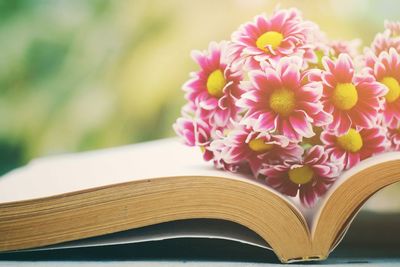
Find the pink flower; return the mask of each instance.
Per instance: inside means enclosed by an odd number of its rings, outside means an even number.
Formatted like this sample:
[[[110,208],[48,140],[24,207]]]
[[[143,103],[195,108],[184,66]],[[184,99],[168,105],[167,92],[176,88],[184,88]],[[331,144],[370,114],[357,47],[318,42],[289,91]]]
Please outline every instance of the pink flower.
[[[371,48],[375,55],[379,55],[381,52],[385,51],[389,52],[390,48],[393,48],[400,53],[400,37],[393,38],[391,35],[390,31],[386,31],[383,33],[378,33],[375,37],[371,44]]]
[[[378,33],[371,44],[371,48],[375,55],[379,55],[380,53],[384,51],[388,52],[391,48],[393,48],[398,52],[400,53],[400,22],[391,22],[386,20],[384,23],[385,31],[382,33]]]
[[[172,126],[178,136],[182,138],[184,143],[189,146],[198,146],[203,154],[204,159],[207,161],[212,160],[214,157],[213,152],[208,148],[212,140],[211,136],[214,130],[209,124],[202,120],[182,117],[177,119],[176,123]]]
[[[341,168],[340,164],[334,164],[329,161],[329,157],[325,152],[323,146],[314,146],[306,151],[304,157],[299,159],[282,161],[278,164],[264,166],[260,172],[266,176],[266,183],[278,191],[288,196],[295,197],[299,193],[300,200],[303,205],[307,207],[312,207],[316,202],[319,197],[323,196],[339,175]]]
[[[256,70],[249,72],[250,81],[242,84],[243,88],[247,91],[238,102],[238,106],[244,107],[247,111],[242,122],[249,127],[259,132],[266,131],[272,131],[286,136],[292,141],[299,141],[304,137],[312,137],[314,134],[312,126],[320,126],[325,125],[332,120],[331,116],[327,113],[323,111],[323,107],[320,101],[322,94],[322,86],[320,82],[313,82],[307,81],[305,72],[301,72],[302,60],[296,56],[289,58],[282,58],[275,67],[267,65],[261,70]]]
[[[394,151],[400,151],[400,122],[397,123],[399,124],[390,126],[387,129],[387,136],[389,143],[389,150]]]
[[[321,139],[325,146],[326,152],[330,154],[332,162],[343,162],[344,168],[348,169],[354,166],[362,160],[386,150],[387,142],[383,129],[379,127],[375,127],[373,128],[357,130],[352,127],[346,134],[337,136],[327,131],[322,132]]]
[[[296,9],[291,9],[287,10],[278,10],[269,18],[264,15],[257,16],[253,21],[241,26],[237,32],[233,33],[232,38],[234,44],[236,48],[236,57],[250,57],[260,62],[271,59],[279,58],[283,56],[290,56],[297,53],[301,55],[304,53],[302,46],[306,44],[313,29],[317,28],[314,23],[304,21],[299,13]]]
[[[299,145],[290,142],[286,137],[279,135],[272,135],[266,132],[260,133],[240,125],[237,125],[236,129],[229,132],[227,136],[221,139],[213,141],[211,145],[212,148],[218,148],[222,153],[221,157],[225,163],[236,165],[241,162],[247,162],[249,165],[255,177],[258,177],[260,168],[263,163],[278,161],[283,159],[298,158],[302,155],[303,150]]]
[[[400,55],[395,49],[391,48],[389,52],[384,51],[380,53],[378,57],[371,54],[367,55],[367,66],[369,66],[369,72],[375,77],[377,81],[384,85],[387,89],[384,99],[383,114],[383,119],[385,124],[393,124],[397,125],[397,122],[400,121]]]
[[[337,40],[335,41],[331,41],[329,45],[332,49],[332,54],[330,55],[337,58],[340,54],[344,53],[348,54],[353,58],[355,58],[359,54],[358,50],[361,43],[362,42],[358,39],[353,39],[355,40],[347,41]]]
[[[271,16],[261,15],[255,17],[253,21],[242,25],[232,36],[231,40],[218,43],[211,42],[207,51],[192,51],[192,56],[200,68],[190,74],[190,80],[184,84],[186,102],[181,111],[182,117],[177,120],[173,127],[186,145],[199,147],[205,160],[214,162],[214,167],[228,171],[252,174],[256,178],[264,177],[267,185],[288,196],[298,197],[304,207],[312,207],[334,182],[341,172],[352,167],[362,160],[385,151],[400,151],[400,22],[385,21],[385,30],[377,35],[369,48],[365,48],[362,55],[358,54],[359,40],[347,41],[330,41],[315,23],[304,20],[297,9],[276,10]]]
[[[200,107],[201,111],[199,113],[204,120],[209,119],[213,125],[222,126],[226,125],[230,118],[235,118],[238,112],[238,108],[236,107],[235,103],[242,93],[238,83],[242,80],[241,73],[237,70],[233,70],[229,61],[227,48],[228,46],[226,42],[216,43],[210,43],[208,51],[201,52],[199,51],[193,51],[192,56],[199,65],[201,69],[199,71],[191,73],[191,78],[188,82],[184,84],[183,88],[186,92],[186,99],[190,102],[190,107],[194,110]]]
[[[392,38],[396,38],[400,37],[400,21],[391,21],[385,20],[384,23],[385,30],[387,31]]]
[[[234,162],[230,161],[230,162],[226,161],[226,153],[229,148],[224,141],[229,133],[233,131],[238,126],[238,122],[232,121],[228,126],[215,131],[213,140],[209,146],[209,150],[213,152],[213,161],[215,168],[220,169],[227,171],[234,172],[238,172],[246,174],[252,174],[252,171],[247,161],[238,161]]]
[[[325,56],[323,63],[326,69],[322,74],[323,85],[324,85],[323,95],[321,99],[324,106],[324,111],[333,115],[333,122],[325,127],[329,130],[333,131],[340,135],[346,134],[352,124],[359,128],[368,128],[374,126],[378,120],[380,110],[382,106],[383,97],[386,93],[386,88],[376,81],[373,77],[368,75],[362,76],[355,76],[355,72],[352,60],[348,54],[341,54],[335,62]]]

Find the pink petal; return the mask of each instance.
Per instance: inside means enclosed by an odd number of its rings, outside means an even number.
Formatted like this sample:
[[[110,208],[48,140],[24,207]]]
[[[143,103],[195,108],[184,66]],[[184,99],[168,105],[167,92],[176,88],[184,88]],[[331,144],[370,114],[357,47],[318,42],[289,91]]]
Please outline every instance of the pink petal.
[[[354,69],[352,61],[349,55],[347,54],[340,54],[338,59],[336,63],[334,74],[336,78],[337,81],[341,83],[347,83],[352,82],[353,77],[354,73]]]
[[[295,111],[289,118],[289,120],[293,129],[300,135],[307,138],[311,137],[315,135],[313,131],[312,126],[307,116],[304,112],[305,111]]]
[[[338,135],[343,135],[347,133],[351,127],[352,123],[352,122],[348,114],[344,112],[342,112],[342,117],[339,125],[336,131]]]
[[[282,83],[284,87],[293,89],[294,88],[298,88],[300,85],[300,74],[299,70],[295,65],[291,64],[285,69],[284,73],[282,73]]]
[[[360,162],[360,155],[357,153],[348,153],[348,156],[346,165],[346,169],[350,168],[354,166]]]
[[[283,135],[287,136],[290,140],[294,141],[298,141],[301,139],[301,135],[294,130],[291,124],[288,119],[283,119],[281,120],[280,121],[280,125],[278,125],[278,128]]]
[[[313,188],[311,184],[305,184],[307,185],[302,185],[300,188],[299,194],[300,200],[301,202],[304,206],[309,208],[314,206],[318,196],[317,195]]]
[[[266,113],[262,113],[258,119],[258,123],[255,125],[255,129],[258,131],[272,131],[276,129],[276,125],[277,115],[271,112],[264,112]]]

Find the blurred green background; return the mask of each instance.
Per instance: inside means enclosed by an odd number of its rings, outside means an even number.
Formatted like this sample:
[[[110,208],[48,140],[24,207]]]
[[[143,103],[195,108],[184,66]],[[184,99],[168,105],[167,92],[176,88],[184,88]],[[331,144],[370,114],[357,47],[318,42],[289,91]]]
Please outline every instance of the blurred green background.
[[[174,135],[171,125],[179,114],[180,107],[184,102],[181,85],[188,77],[188,73],[196,68],[189,55],[191,49],[205,49],[209,41],[227,39],[240,24],[263,12],[270,13],[280,3],[280,7],[298,7],[307,19],[315,20],[331,39],[346,39],[361,38],[365,45],[369,43],[377,32],[383,30],[383,19],[400,20],[400,1],[346,0],[323,1],[319,0],[288,1],[238,0],[227,1],[143,0],[85,0],[0,0],[0,174],[25,163],[35,157],[57,153],[87,150],[121,145]]]

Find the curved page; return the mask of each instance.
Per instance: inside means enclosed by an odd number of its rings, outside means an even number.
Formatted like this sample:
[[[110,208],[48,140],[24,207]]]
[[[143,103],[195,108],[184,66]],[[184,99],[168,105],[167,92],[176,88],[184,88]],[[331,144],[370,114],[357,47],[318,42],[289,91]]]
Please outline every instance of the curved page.
[[[203,238],[220,239],[238,242],[267,249],[271,249],[267,243],[258,235],[244,226],[229,221],[208,219],[197,219],[193,220],[185,220],[163,223],[106,235],[58,244],[41,248],[29,250],[29,251],[73,248],[102,246],[126,244],[181,238]]]
[[[10,172],[0,178],[0,203],[20,201],[57,195],[92,188],[131,181],[165,177],[184,176],[206,176],[245,180],[250,183],[257,183],[256,181],[249,179],[244,175],[217,170],[210,163],[203,160],[200,151],[182,144],[176,139],[165,139],[162,140],[94,151],[46,157],[34,160],[26,166]]]

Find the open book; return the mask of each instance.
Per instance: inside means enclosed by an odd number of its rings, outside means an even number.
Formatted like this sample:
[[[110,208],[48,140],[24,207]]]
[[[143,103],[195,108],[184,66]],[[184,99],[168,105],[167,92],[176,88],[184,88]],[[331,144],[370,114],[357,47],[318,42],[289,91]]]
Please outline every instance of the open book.
[[[366,160],[344,173],[326,195],[312,210],[304,210],[298,203],[275,192],[261,182],[239,174],[216,170],[202,159],[201,153],[180,143],[175,138],[116,148],[37,159],[24,167],[13,171],[0,178],[0,252],[37,248],[70,247],[164,239],[169,236],[211,236],[230,239],[272,249],[282,262],[324,260],[341,240],[354,217],[366,200],[380,189],[400,180],[400,152],[387,153]],[[159,224],[154,229],[141,227]],[[163,228],[159,223],[172,222]],[[188,219],[203,219],[194,222]],[[125,231],[139,228],[138,231]],[[215,219],[221,220],[219,225]]]

